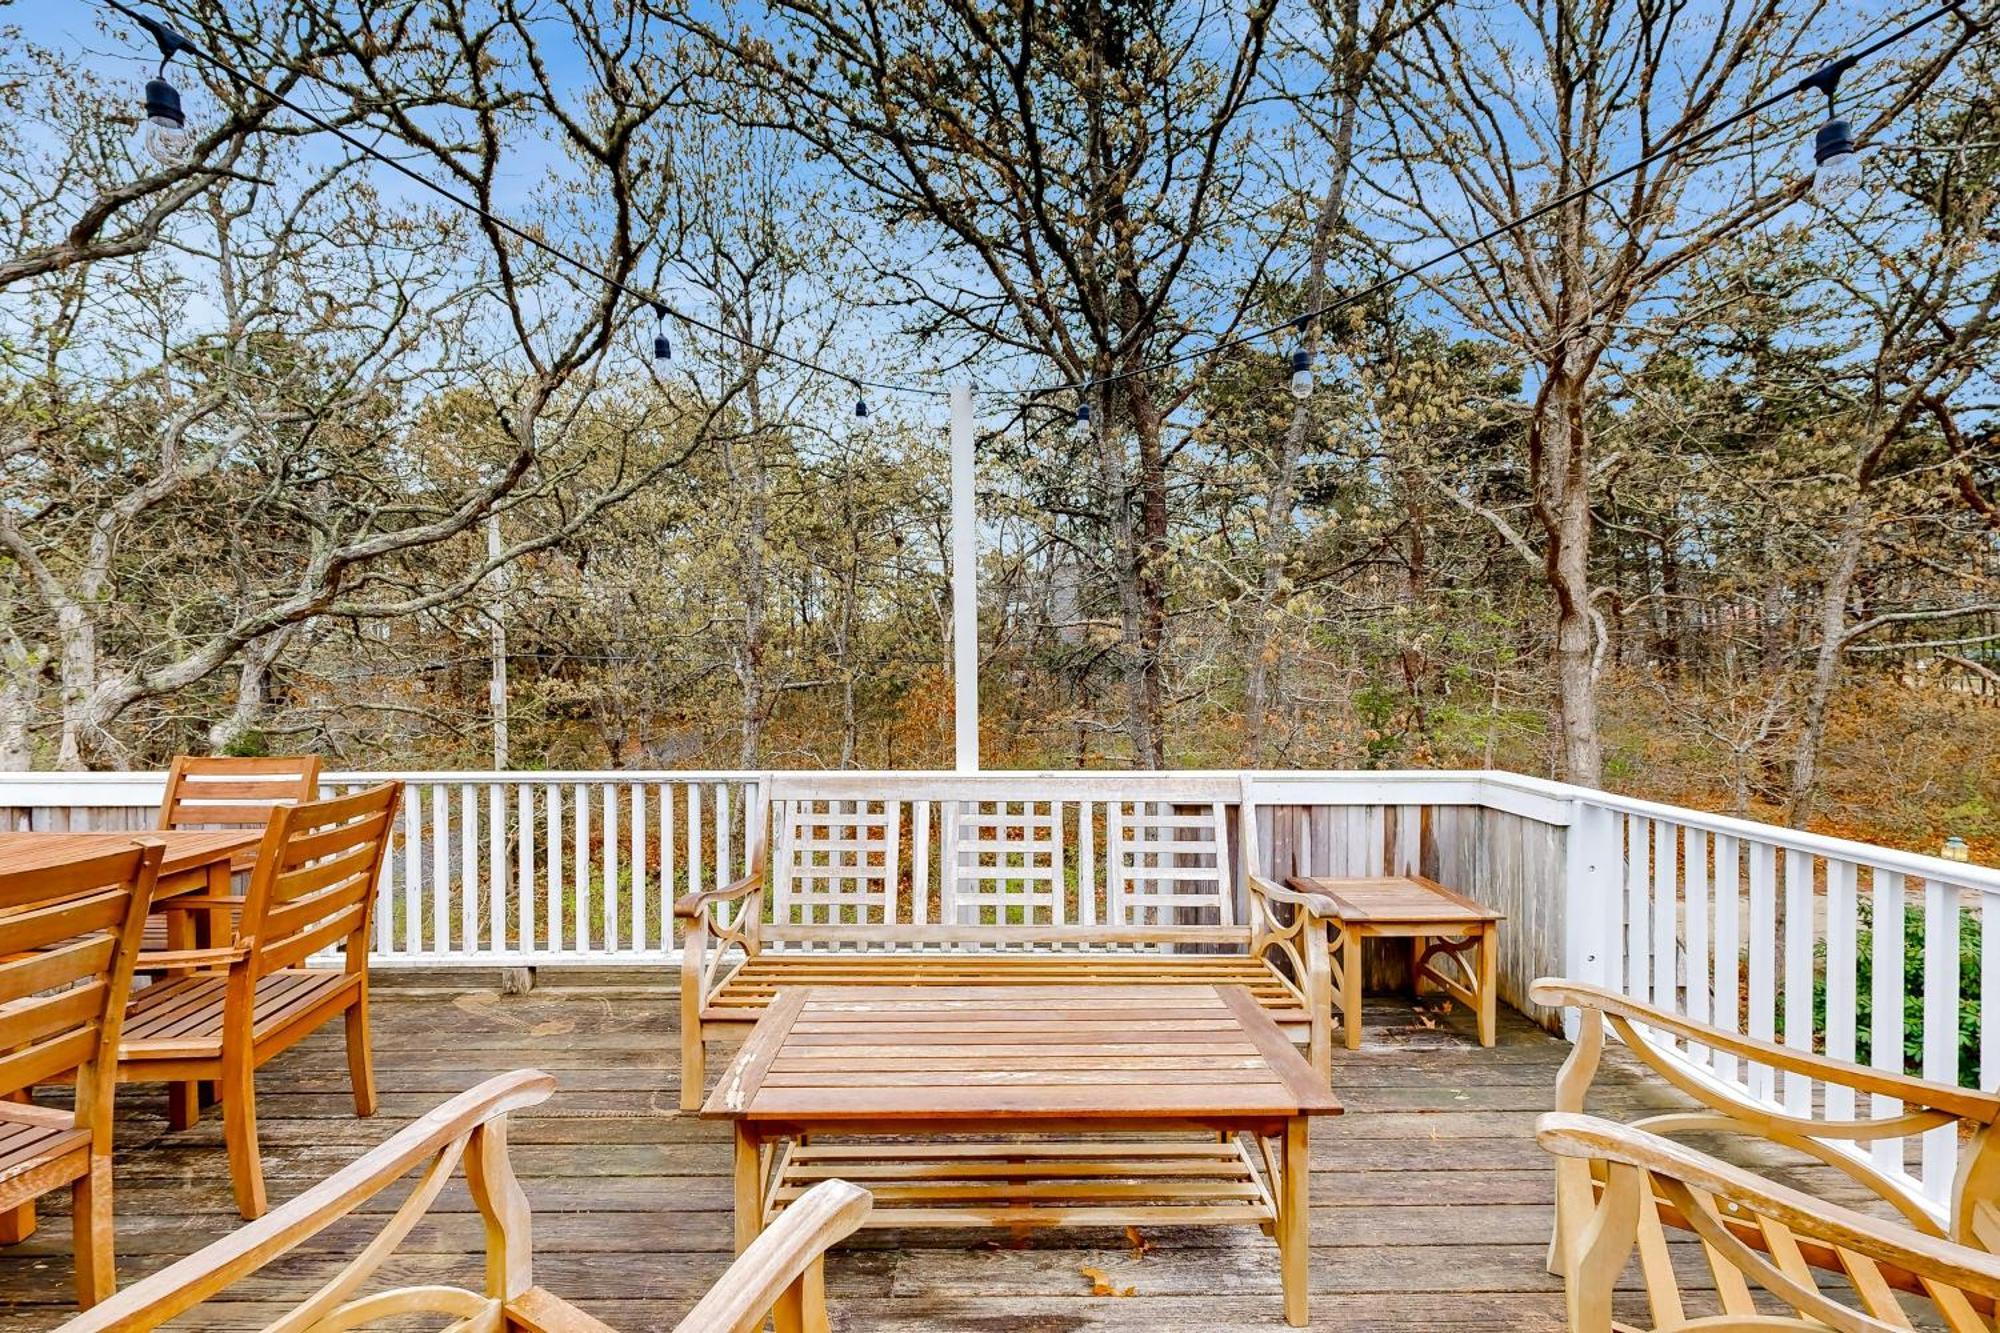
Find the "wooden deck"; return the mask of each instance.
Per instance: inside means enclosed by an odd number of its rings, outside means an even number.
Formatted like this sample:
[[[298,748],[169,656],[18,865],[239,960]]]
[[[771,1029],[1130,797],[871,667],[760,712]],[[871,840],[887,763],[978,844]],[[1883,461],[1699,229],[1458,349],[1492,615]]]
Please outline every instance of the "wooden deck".
[[[374,1009],[381,1115],[370,1121],[353,1118],[339,1032],[321,1032],[259,1073],[259,1107],[271,1199],[284,1200],[387,1135],[397,1125],[490,1073],[533,1064],[560,1078],[557,1097],[512,1130],[515,1159],[536,1212],[537,1280],[623,1330],[669,1329],[728,1262],[731,1234],[728,1127],[678,1113],[674,995],[669,985],[545,985],[526,997],[458,987],[381,978]],[[1463,1010],[1438,1024],[1392,996],[1370,1001],[1363,1049],[1336,1052],[1335,1085],[1348,1113],[1314,1128],[1310,1275],[1315,1329],[1560,1329],[1560,1286],[1543,1272],[1553,1175],[1531,1132],[1567,1047],[1504,1009],[1497,1049],[1479,1050]],[[1106,1329],[1215,1333],[1282,1328],[1276,1247],[1253,1231],[1191,1230],[1143,1235],[1143,1253],[1120,1233],[1064,1232],[1019,1238],[981,1232],[863,1232],[829,1260],[829,1287],[836,1329],[1028,1333]],[[236,1222],[217,1116],[182,1134],[166,1131],[161,1090],[121,1088],[117,1207],[120,1274],[127,1281],[229,1230]],[[39,1235],[0,1252],[0,1329],[49,1329],[68,1313],[71,1287],[66,1200],[49,1195]],[[308,1245],[190,1327],[257,1328],[276,1311],[255,1298],[307,1294],[365,1231],[345,1226]],[[405,1283],[451,1273],[477,1281],[478,1226],[461,1182],[440,1205],[449,1215],[420,1226],[386,1274]],[[1614,1059],[1606,1105],[1621,1113],[1673,1103]],[[1131,1296],[1093,1297],[1095,1277]]]

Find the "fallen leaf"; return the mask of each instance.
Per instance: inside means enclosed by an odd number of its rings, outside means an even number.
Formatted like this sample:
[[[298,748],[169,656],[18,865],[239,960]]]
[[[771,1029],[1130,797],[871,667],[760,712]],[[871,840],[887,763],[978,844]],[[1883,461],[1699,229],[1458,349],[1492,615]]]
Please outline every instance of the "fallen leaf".
[[[1152,1247],[1150,1242],[1145,1238],[1136,1226],[1127,1226],[1125,1230],[1125,1235],[1133,1250],[1135,1258],[1144,1258],[1150,1251]]]
[[[1120,1289],[1112,1282],[1103,1270],[1089,1266],[1082,1266],[1079,1271],[1092,1285],[1091,1295],[1101,1297],[1131,1297],[1137,1294],[1137,1286],[1130,1286]]]

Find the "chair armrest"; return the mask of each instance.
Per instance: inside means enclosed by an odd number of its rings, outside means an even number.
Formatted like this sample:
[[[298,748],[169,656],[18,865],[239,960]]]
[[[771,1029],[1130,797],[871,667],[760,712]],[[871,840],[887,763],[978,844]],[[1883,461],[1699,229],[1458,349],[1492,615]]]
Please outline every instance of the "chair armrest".
[[[687,894],[676,900],[673,909],[674,915],[685,918],[696,918],[713,904],[741,899],[762,886],[763,880],[761,872],[755,872],[726,886]]]
[[[135,967],[140,970],[171,969],[228,965],[248,956],[251,947],[245,943],[204,949],[142,951],[137,956]]]
[[[213,895],[198,893],[191,893],[155,900],[152,905],[153,912],[190,911],[240,910],[248,903],[245,895]]]
[[[1718,1028],[1680,1016],[1594,985],[1557,978],[1541,978],[1532,983],[1528,995],[1536,1004],[1590,1010],[1663,1031],[1738,1057],[1863,1092],[1881,1095],[1978,1124],[2000,1123],[2000,1095],[1953,1086],[1847,1062]]]
[[[857,1229],[873,1207],[869,1193],[841,1179],[822,1181],[798,1199],[743,1252],[687,1316],[675,1328],[674,1333],[731,1333],[740,1328],[762,1327],[764,1317],[790,1287],[820,1260],[828,1248]],[[806,1311],[805,1327],[824,1327],[824,1311]]]
[[[1337,908],[1332,900],[1324,894],[1297,890],[1283,886],[1261,876],[1252,874],[1247,877],[1250,892],[1267,900],[1293,906],[1314,916],[1331,918],[1337,915]]]

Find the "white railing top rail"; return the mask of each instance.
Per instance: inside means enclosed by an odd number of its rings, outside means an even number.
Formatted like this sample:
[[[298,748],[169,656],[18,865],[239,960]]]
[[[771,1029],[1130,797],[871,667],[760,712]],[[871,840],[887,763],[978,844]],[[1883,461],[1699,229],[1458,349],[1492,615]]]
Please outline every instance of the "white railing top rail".
[[[989,770],[976,774],[911,770],[614,770],[363,770],[327,773],[327,783],[354,784],[393,778],[428,784],[525,784],[810,781],[822,779],[839,786],[870,785],[893,799],[965,799],[957,795],[1045,786],[1068,792],[1088,789],[1186,791],[1208,800],[1220,785],[1244,783],[1259,804],[1413,804],[1486,806],[1561,827],[1573,823],[1578,806],[1589,806],[1954,885],[2000,895],[2000,871],[1931,856],[1497,770]],[[0,772],[0,804],[156,804],[163,772]],[[31,802],[13,799],[22,787],[33,788]]]

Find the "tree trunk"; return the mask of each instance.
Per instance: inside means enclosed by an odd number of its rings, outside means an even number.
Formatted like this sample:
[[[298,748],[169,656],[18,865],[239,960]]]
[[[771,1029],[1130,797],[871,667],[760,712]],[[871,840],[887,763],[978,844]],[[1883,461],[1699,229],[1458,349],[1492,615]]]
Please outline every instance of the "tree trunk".
[[[293,636],[296,625],[287,627],[254,640],[243,649],[236,697],[230,714],[212,725],[208,733],[211,752],[226,753],[241,740],[259,730],[266,721],[269,704],[269,683],[271,670]]]
[[[1554,366],[1529,432],[1536,513],[1546,535],[1545,575],[1558,607],[1553,656],[1558,689],[1555,719],[1565,780],[1591,788],[1601,785],[1603,763],[1598,721],[1599,633],[1593,608],[1589,561],[1592,525],[1586,423],[1588,372],[1576,366],[1580,359],[1572,349]]]
[[[1134,434],[1138,449],[1139,515],[1138,541],[1132,553],[1136,569],[1135,586],[1138,596],[1138,666],[1134,707],[1139,725],[1134,734],[1135,756],[1138,766],[1154,770],[1165,766],[1164,652],[1167,626],[1166,562],[1168,545],[1167,476],[1161,437],[1163,424],[1146,386],[1138,378],[1130,382]]]
[[[1838,541],[1821,595],[1819,622],[1820,637],[1791,763],[1786,819],[1792,828],[1804,828],[1812,813],[1818,778],[1818,764],[1832,692],[1837,681],[1847,623],[1847,602],[1858,566],[1871,514],[1870,496],[1864,486],[1858,489],[1842,522]]]

